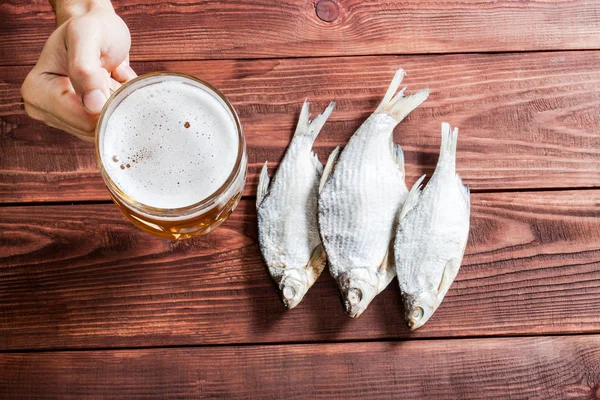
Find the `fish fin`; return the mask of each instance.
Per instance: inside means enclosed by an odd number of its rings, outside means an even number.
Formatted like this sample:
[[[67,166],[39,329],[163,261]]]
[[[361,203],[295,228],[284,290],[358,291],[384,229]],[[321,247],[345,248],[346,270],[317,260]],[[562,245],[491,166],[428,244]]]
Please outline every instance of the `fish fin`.
[[[305,100],[301,110],[296,129],[295,136],[305,136],[309,137],[314,141],[323,127],[325,123],[331,114],[335,106],[335,102],[332,101],[324,111],[324,112],[316,116],[313,120],[309,120],[309,102]]]
[[[326,264],[327,256],[323,245],[320,244],[314,248],[311,254],[311,257],[307,265],[309,270],[307,275],[309,282],[309,287],[313,285],[318,278],[322,272]]]
[[[438,295],[445,295],[449,289],[455,278],[457,274],[461,264],[461,260],[456,258],[451,258],[446,264],[442,276],[440,283],[437,289]]]
[[[418,179],[412,187],[407,196],[404,204],[400,213],[399,220],[400,222],[407,215],[409,211],[416,206],[420,197],[422,190],[422,183],[426,176],[425,174]]]
[[[260,174],[257,190],[256,208],[258,209],[268,191],[269,186],[270,182],[270,179],[268,175],[268,161],[265,161]]]
[[[466,207],[469,211],[470,207],[470,190],[469,186],[464,184],[462,180],[458,174],[456,174],[457,183],[458,185],[466,205]]]
[[[340,149],[340,145],[333,150],[328,159],[323,171],[320,182],[319,187],[319,193],[321,192],[326,182],[333,171],[335,165],[339,157]]]
[[[405,169],[404,164],[405,164],[403,151],[400,145],[396,143],[393,147],[394,153],[393,151],[394,158],[400,169],[404,177],[405,173]]]
[[[319,156],[315,154],[314,151],[311,151],[311,160],[315,168],[320,175],[322,175],[323,171],[323,166],[318,157]]]
[[[407,96],[404,95],[406,88],[401,89],[396,95],[396,93],[401,83],[403,78],[406,74],[404,70],[399,69],[394,76],[386,92],[382,101],[374,113],[386,113],[392,116],[398,123],[403,120],[406,116],[426,100],[429,94],[429,89],[426,88],[421,90],[414,94]]]
[[[438,166],[442,163],[448,163],[451,167],[451,171],[454,175],[456,166],[456,155],[458,135],[458,128],[451,129],[451,125],[443,121],[441,132],[441,144],[440,153],[438,161]]]
[[[390,255],[392,246],[390,246],[387,251],[383,260],[378,269],[379,277],[380,277],[378,289],[378,293],[384,290],[394,278],[396,275],[396,270],[394,266],[394,258]]]

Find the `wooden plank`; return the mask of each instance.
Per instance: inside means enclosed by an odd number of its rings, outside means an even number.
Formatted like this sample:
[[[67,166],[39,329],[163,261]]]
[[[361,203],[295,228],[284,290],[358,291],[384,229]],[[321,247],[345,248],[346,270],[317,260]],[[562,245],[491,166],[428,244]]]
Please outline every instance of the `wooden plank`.
[[[188,348],[0,354],[0,386],[5,396],[16,399],[29,398],[64,399],[113,398],[174,398],[313,399],[503,399],[596,399],[600,394],[600,378],[598,372],[600,361],[600,335],[587,336],[452,340],[374,343],[310,344],[306,345]]]
[[[254,201],[244,200],[226,224],[206,237],[180,242],[160,241],[140,232],[123,219],[114,205],[1,207],[0,217],[0,349],[161,346],[166,345],[297,342],[366,339],[575,333],[600,331],[600,189],[559,192],[473,194],[471,236],[463,266],[444,302],[426,326],[411,334],[404,325],[397,281],[393,281],[358,320],[349,319],[342,310],[336,285],[325,272],[297,308],[286,312],[268,275],[257,246]]]
[[[339,15],[331,24],[321,20],[316,13],[315,0],[286,0],[226,1],[210,0],[199,2],[187,0],[149,2],[145,0],[113,0],[118,13],[128,25],[132,36],[132,59],[138,61],[296,57],[390,54],[419,54],[428,53],[600,49],[600,4],[583,0],[538,1],[524,2],[513,0],[463,0],[451,2],[434,1],[326,0]],[[34,64],[45,42],[54,28],[54,16],[47,1],[12,0],[3,2],[0,8],[0,65]]]
[[[600,52],[566,52],[525,54],[339,58],[242,61],[169,62],[137,64],[138,71],[177,70],[200,76],[220,87],[233,102],[242,120],[248,144],[250,172],[246,194],[254,194],[259,169],[267,158],[273,167],[282,156],[292,134],[301,103],[307,96],[314,102],[313,112],[319,111],[332,99],[337,99],[337,108],[315,144],[322,161],[335,146],[345,143],[354,131],[379,102],[395,69],[402,65],[408,72],[407,83],[412,91],[425,86],[431,87],[431,97],[396,129],[396,140],[404,146],[408,180],[414,180],[423,173],[431,173],[438,158],[440,122],[447,121],[460,127],[458,169],[473,190],[501,189],[598,187],[600,180],[600,71]],[[0,202],[101,200],[109,198],[97,171],[93,146],[31,120],[23,114],[18,87],[28,70],[24,67],[0,69],[0,141]]]

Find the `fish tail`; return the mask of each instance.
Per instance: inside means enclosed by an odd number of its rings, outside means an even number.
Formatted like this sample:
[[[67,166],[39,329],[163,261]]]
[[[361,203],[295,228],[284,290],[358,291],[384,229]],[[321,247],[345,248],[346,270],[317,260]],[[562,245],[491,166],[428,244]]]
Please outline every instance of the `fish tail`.
[[[409,114],[427,99],[429,93],[429,89],[425,88],[412,95],[406,96],[404,94],[406,87],[398,91],[403,78],[406,74],[403,69],[399,69],[395,74],[390,84],[382,101],[374,113],[386,113],[390,115],[399,123]]]
[[[305,136],[309,137],[314,141],[335,107],[335,102],[332,101],[325,110],[311,121],[309,118],[309,103],[306,99],[301,110],[295,134],[295,136]]]
[[[456,157],[458,134],[458,128],[451,129],[451,125],[443,121],[442,125],[441,136],[441,145],[440,154],[438,162],[438,166],[441,162],[449,164],[452,170],[451,172],[455,174],[456,162]]]

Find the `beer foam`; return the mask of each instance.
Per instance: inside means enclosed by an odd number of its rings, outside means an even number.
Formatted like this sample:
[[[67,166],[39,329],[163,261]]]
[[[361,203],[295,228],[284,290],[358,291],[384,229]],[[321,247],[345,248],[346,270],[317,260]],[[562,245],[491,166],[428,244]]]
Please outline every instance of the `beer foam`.
[[[203,200],[212,194],[224,184],[234,168],[238,152],[239,140],[234,119],[222,101],[209,89],[203,89],[179,80],[162,81],[139,88],[132,92],[116,107],[106,123],[104,132],[100,140],[100,150],[104,168],[114,183],[128,196],[145,205],[160,208],[177,208],[189,206]]]

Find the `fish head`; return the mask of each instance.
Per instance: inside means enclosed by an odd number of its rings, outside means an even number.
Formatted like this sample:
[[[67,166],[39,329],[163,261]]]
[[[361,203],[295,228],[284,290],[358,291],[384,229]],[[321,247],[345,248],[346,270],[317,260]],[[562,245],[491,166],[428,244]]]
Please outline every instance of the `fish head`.
[[[280,292],[282,300],[287,309],[291,309],[298,305],[310,287],[309,285],[308,278],[304,272],[298,269],[287,269],[283,271],[279,285]]]
[[[370,303],[377,294],[378,281],[375,275],[365,268],[358,268],[346,273],[340,277],[339,284],[343,303],[347,314],[353,318],[358,318],[367,308]]]
[[[405,295],[404,305],[405,309],[405,319],[408,326],[411,330],[415,330],[424,325],[433,314],[437,305],[437,292],[431,291],[424,291],[411,295]]]

